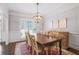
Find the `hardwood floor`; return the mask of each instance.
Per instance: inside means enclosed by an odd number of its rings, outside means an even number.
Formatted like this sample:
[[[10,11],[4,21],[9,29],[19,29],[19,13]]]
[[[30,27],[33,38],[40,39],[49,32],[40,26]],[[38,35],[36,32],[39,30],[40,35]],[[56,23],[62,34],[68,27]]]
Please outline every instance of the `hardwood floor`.
[[[72,48],[68,48],[67,50],[72,52],[78,55],[79,55],[79,51],[76,50]]]
[[[3,55],[10,55],[10,52],[7,44],[6,46],[5,43],[0,43],[0,54]]]
[[[9,45],[5,45],[5,43],[0,43],[0,54],[3,55],[14,55],[16,43],[10,43]],[[79,55],[79,51],[76,50],[72,48],[68,48],[67,50],[76,54]],[[19,41],[19,43],[20,43],[20,42]]]

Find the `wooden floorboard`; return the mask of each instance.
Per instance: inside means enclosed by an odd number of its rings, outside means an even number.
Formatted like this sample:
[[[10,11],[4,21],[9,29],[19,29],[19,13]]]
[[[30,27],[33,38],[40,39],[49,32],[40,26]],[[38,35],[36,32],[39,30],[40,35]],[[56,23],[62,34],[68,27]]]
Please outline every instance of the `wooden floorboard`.
[[[79,51],[72,48],[68,48],[67,50],[76,54],[79,55]]]
[[[1,48],[2,46],[2,51],[0,51],[1,55],[10,55],[10,52],[7,44],[6,46],[5,43],[0,43]]]

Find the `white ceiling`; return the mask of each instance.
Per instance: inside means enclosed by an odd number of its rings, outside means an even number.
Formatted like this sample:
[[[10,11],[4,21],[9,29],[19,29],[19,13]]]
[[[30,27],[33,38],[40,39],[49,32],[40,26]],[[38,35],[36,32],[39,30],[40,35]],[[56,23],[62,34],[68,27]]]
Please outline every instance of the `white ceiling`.
[[[79,4],[75,3],[40,3],[39,6],[39,12],[43,14],[53,13],[53,14],[60,11],[67,10],[68,9],[76,6],[79,5]],[[36,11],[36,4],[34,3],[9,3],[8,6],[9,6],[9,10],[17,11],[27,13],[35,13]]]
[[[18,4],[9,4],[9,9],[11,10],[15,10],[23,12],[23,11],[26,12],[31,12],[29,13],[33,12],[36,12],[36,8],[37,8],[36,4],[29,3],[23,4],[25,3],[22,3]],[[47,3],[43,4],[40,3],[38,9],[39,7],[39,12],[48,12],[57,8],[58,7],[62,6],[64,4],[48,4],[50,3],[45,4]]]
[[[40,3],[38,7],[39,7],[39,11],[41,15],[48,18],[49,17],[50,18],[54,15],[58,13],[62,12],[71,8],[75,8],[73,7],[79,6],[79,3]],[[37,7],[35,3],[0,3],[0,8],[2,8],[2,6],[6,6],[4,9],[7,7],[9,11],[14,11],[15,13],[18,12],[24,13],[28,15],[34,15],[32,14],[36,13],[37,9],[36,10]]]

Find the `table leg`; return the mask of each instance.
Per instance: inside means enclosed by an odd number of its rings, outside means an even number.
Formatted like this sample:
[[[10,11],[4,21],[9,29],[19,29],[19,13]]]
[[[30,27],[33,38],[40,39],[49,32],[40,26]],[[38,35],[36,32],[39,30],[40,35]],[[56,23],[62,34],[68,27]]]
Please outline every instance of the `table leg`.
[[[60,52],[60,56],[62,54],[61,47],[61,39],[59,42]]]
[[[42,54],[44,54],[44,45],[42,48]]]

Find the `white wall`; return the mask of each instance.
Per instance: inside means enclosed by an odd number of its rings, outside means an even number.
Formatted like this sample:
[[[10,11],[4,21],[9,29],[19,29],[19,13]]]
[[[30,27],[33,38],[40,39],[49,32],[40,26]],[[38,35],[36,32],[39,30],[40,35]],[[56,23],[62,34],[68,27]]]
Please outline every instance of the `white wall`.
[[[70,47],[75,49],[78,50],[79,50],[79,7],[75,7],[70,9],[69,9],[62,12],[59,12],[53,16],[52,15],[52,19],[50,21],[49,19],[51,18],[49,18],[45,20],[45,25],[44,23],[45,27],[44,31],[46,31],[52,30],[53,32],[53,30],[58,31],[64,31],[69,32],[69,45]],[[65,29],[55,29],[51,28],[52,26],[51,21],[52,23],[52,20],[64,19],[62,18],[67,18],[67,28]]]
[[[20,18],[12,15],[9,15],[9,42],[13,42],[20,41],[21,40],[20,36],[21,38],[20,31]]]
[[[2,38],[3,43],[5,41],[7,44],[8,42],[8,9],[7,4],[0,4],[0,13],[2,14],[3,18],[3,25]]]
[[[15,12],[11,11],[9,13],[9,42],[13,42],[25,40],[21,38],[21,21],[24,20],[29,20],[33,21],[33,18],[32,20],[30,15],[30,18],[27,14],[27,16],[22,13],[20,15],[20,11],[19,13],[14,11]],[[36,32],[38,32],[42,31],[42,22],[34,25],[36,28]]]
[[[78,27],[74,29],[78,30],[76,31],[78,32],[74,33],[72,33],[74,32],[70,33],[69,38],[70,36],[69,40],[70,38],[69,42],[70,40],[69,45],[69,46],[77,50],[79,50],[79,6],[77,9],[77,17],[78,21],[75,22],[78,22],[74,24]]]
[[[70,33],[69,38],[70,39],[69,42],[69,46],[77,50],[79,50],[79,34],[77,33]]]
[[[72,7],[72,8],[68,8],[68,9],[60,9],[57,11],[56,14],[55,11],[53,11],[50,13],[50,15],[48,14],[48,15],[45,15],[45,17],[44,17],[44,27],[43,27],[44,29],[43,29],[44,31],[55,30],[55,31],[65,31],[70,33],[70,35],[69,35],[70,37],[69,37],[69,46],[78,50],[79,47],[79,43],[78,42],[79,42],[79,37],[74,35],[71,35],[75,33],[77,34],[79,33],[79,26],[78,25],[79,25],[79,7]],[[10,25],[10,27],[9,26],[10,30],[9,30],[10,35],[9,35],[10,37],[9,37],[9,42],[20,41],[21,40],[21,35],[20,35],[20,17],[18,17],[16,15],[19,15],[19,14],[15,13],[15,15],[10,15],[10,19],[9,19],[10,20],[9,23],[10,23],[9,25]],[[54,29],[52,28],[52,20],[58,20],[59,19],[67,18],[67,28],[66,29]],[[23,16],[23,18],[25,17],[25,18],[30,18],[32,15],[25,15],[25,16],[24,15],[20,15]],[[41,27],[42,25],[39,26],[39,25],[37,25],[37,28],[39,32],[40,30],[42,30],[42,27]],[[77,46],[75,46],[75,42],[77,42],[76,44]],[[53,14],[53,12],[55,13]],[[73,42],[73,45],[72,42]],[[29,16],[31,16],[29,17]],[[39,30],[39,29],[41,29]],[[71,34],[71,33],[73,33]],[[65,8],[65,7],[64,7]],[[41,23],[40,23],[41,24]],[[75,46],[75,47],[74,46]]]
[[[67,18],[67,28],[66,29],[62,29],[62,31],[74,32],[78,32],[78,30],[76,28],[78,27],[77,23],[78,25],[77,20],[78,22],[77,15],[77,8],[75,7],[76,8],[72,8],[68,10],[64,11],[60,13],[60,12],[54,15],[53,14],[51,18],[47,17],[47,19],[45,21],[45,31],[48,30],[50,30],[49,28],[53,26],[51,25],[53,24],[51,24],[53,20],[58,20],[59,19],[60,20],[64,18]],[[61,31],[61,29],[60,29],[55,29],[54,30]],[[52,30],[54,29],[52,27],[51,29]]]

